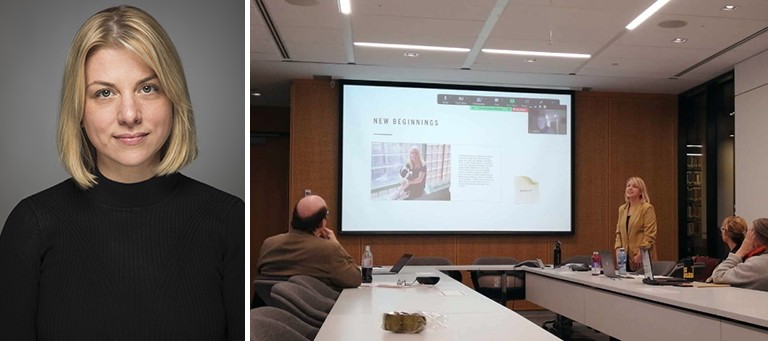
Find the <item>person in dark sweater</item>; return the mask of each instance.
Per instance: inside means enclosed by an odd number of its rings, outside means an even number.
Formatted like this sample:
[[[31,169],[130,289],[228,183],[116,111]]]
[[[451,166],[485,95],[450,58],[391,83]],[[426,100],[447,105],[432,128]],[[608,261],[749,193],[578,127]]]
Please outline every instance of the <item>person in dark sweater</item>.
[[[57,139],[60,157],[71,178],[21,201],[10,214],[0,235],[0,340],[244,340],[245,303],[244,286],[244,202],[238,198],[178,173],[196,157],[197,149],[195,126],[183,70],[172,42],[157,20],[136,7],[120,6],[103,10],[87,20],[75,36],[67,59],[62,90]]]

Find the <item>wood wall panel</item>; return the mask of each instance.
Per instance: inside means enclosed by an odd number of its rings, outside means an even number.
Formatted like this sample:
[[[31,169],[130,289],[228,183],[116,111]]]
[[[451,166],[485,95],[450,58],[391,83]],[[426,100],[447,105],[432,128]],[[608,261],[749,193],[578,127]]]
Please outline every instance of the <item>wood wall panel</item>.
[[[252,279],[256,275],[255,269],[259,256],[260,248],[263,242],[267,237],[287,231],[288,223],[284,218],[289,210],[288,192],[289,138],[280,134],[289,132],[289,108],[261,107],[252,107],[251,112],[251,132],[277,133],[277,136],[267,137],[250,146],[251,169],[250,174],[251,197],[250,204],[250,236],[251,254],[250,258],[252,266],[250,275]]]
[[[645,180],[651,201],[655,208],[657,217],[657,251],[660,260],[677,260],[677,253],[677,165],[676,146],[677,117],[674,113],[667,115],[657,114],[664,112],[665,108],[676,105],[676,97],[668,98],[614,98],[610,100],[609,121],[611,132],[609,142],[611,157],[609,161],[609,187],[618,189],[610,193],[610,200],[618,205],[622,203],[627,177],[638,176]],[[617,213],[613,213],[614,227],[618,219]]]
[[[493,255],[512,256],[520,260],[539,258],[551,264],[553,243],[559,239],[563,244],[563,257],[580,254],[591,254],[592,251],[613,246],[617,207],[623,203],[624,182],[629,175],[639,175],[648,182],[660,225],[659,254],[661,259],[673,259],[677,253],[677,233],[674,225],[677,220],[677,166],[676,162],[677,114],[676,96],[670,95],[577,92],[575,102],[574,128],[575,136],[575,236],[503,235],[342,235],[338,238],[352,256],[359,260],[364,245],[372,245],[376,264],[393,263],[400,254],[407,252],[425,256],[443,256],[459,264],[470,264],[476,257]],[[337,213],[338,187],[338,89],[323,80],[297,80],[292,83],[290,150],[289,207],[293,206],[307,187],[325,198],[332,213]]]

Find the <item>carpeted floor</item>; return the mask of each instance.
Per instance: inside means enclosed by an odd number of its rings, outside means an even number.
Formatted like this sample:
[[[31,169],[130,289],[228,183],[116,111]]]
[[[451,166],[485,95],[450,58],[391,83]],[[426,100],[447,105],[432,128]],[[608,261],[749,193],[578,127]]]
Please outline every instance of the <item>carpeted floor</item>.
[[[573,321],[572,333],[570,337],[560,336],[559,337],[564,340],[581,341],[609,341],[609,336],[594,330],[584,325],[574,322]],[[534,311],[515,311],[524,317],[525,317],[537,325],[542,326],[547,321],[551,321],[555,320],[556,314],[547,310],[536,310]],[[547,325],[551,326],[551,322]]]

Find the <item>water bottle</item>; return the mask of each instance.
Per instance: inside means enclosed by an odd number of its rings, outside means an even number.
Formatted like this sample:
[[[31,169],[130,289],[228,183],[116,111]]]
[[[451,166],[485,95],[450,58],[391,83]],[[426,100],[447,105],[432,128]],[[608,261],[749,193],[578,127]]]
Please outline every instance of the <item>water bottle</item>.
[[[599,275],[601,272],[601,261],[599,253],[595,250],[592,255],[591,261],[592,265],[591,268],[591,272],[593,276]]]
[[[553,253],[554,253],[553,259],[554,259],[553,263],[555,268],[556,268],[560,267],[561,263],[561,251],[562,253],[561,247],[561,243],[560,241],[556,241],[554,247]]]
[[[627,256],[626,252],[624,248],[620,248],[619,250],[618,261],[618,271],[619,275],[625,275],[627,274],[626,267],[627,269],[626,263],[627,265]]]
[[[371,283],[372,281],[373,256],[369,245],[366,245],[364,252],[362,256],[362,283]]]

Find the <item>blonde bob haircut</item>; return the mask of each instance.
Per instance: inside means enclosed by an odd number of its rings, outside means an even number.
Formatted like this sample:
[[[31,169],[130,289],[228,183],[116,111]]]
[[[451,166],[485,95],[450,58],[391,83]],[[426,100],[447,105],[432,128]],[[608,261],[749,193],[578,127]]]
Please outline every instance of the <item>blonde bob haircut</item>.
[[[91,188],[96,185],[96,150],[89,140],[82,126],[85,97],[85,64],[88,57],[97,50],[105,48],[123,48],[135,53],[156,73],[162,90],[172,103],[172,128],[168,139],[160,150],[161,160],[156,169],[156,175],[166,175],[175,173],[195,159],[197,152],[196,131],[192,109],[187,86],[181,62],[173,43],[163,28],[151,15],[140,9],[129,6],[117,6],[100,11],[88,19],[79,30],[72,42],[66,62],[62,86],[57,136],[58,152],[63,165],[80,187],[84,189]]]
[[[646,185],[642,178],[638,177],[630,177],[627,181],[626,185],[633,184],[640,190],[640,201],[650,203],[650,198],[647,189]],[[628,203],[630,199],[625,195],[625,202]]]

